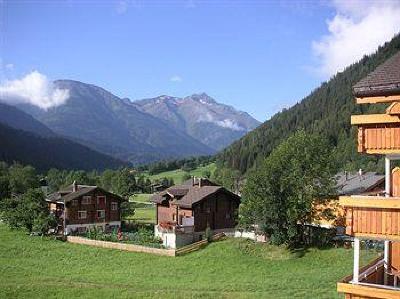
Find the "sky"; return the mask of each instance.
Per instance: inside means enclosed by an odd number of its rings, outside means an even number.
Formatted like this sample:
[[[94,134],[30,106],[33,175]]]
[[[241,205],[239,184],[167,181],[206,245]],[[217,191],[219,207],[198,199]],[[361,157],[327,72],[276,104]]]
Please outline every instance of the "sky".
[[[164,95],[183,97],[196,93],[205,92],[218,101],[249,113],[258,120],[264,121],[283,108],[287,108],[299,101],[326,80],[366,54],[370,54],[400,31],[400,1],[350,1],[263,1],[259,0],[237,1],[218,0],[212,1],[154,1],[99,1],[82,0],[46,1],[0,0],[0,96],[11,102],[30,102],[44,109],[61,104],[68,99],[68,91],[55,88],[51,80],[70,79],[98,85],[123,98],[127,97],[133,100]]]

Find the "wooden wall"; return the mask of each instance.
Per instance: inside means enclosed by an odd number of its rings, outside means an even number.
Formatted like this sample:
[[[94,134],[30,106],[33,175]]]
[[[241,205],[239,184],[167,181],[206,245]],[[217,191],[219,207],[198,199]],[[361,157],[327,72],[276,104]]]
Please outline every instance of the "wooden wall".
[[[77,205],[74,205],[72,201],[67,203],[67,209],[66,213],[67,217],[66,223],[67,225],[76,224],[85,224],[109,222],[116,221],[120,221],[120,207],[121,203],[119,198],[105,193],[100,190],[95,190],[85,195],[86,196],[91,196],[91,200],[90,204],[82,204],[82,200],[83,196],[79,197],[78,199]],[[105,219],[97,219],[97,210],[105,210]],[[78,211],[87,211],[87,219],[78,219]],[[97,204],[97,196],[106,196],[106,201],[102,203]],[[115,212],[111,209],[111,205],[112,201],[118,203],[118,208]]]
[[[393,242],[391,248],[391,264],[394,269],[398,271],[400,271],[400,242]]]
[[[358,152],[364,152],[368,150],[400,150],[400,124],[378,124],[376,125],[371,125],[359,126],[358,131]]]
[[[346,233],[351,235],[356,234],[363,234],[381,236],[385,236],[389,237],[391,236],[400,237],[400,209],[390,209],[368,208],[364,208],[354,207],[347,209],[346,220]]]

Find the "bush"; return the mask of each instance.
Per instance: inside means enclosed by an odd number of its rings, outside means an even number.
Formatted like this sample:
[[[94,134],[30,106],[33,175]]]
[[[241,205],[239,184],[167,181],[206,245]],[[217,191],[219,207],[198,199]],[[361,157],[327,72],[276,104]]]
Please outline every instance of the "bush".
[[[55,228],[57,224],[54,215],[50,215],[43,193],[40,189],[30,189],[24,194],[3,200],[0,207],[1,219],[12,228],[23,228],[30,232],[36,232],[46,234],[50,228]]]

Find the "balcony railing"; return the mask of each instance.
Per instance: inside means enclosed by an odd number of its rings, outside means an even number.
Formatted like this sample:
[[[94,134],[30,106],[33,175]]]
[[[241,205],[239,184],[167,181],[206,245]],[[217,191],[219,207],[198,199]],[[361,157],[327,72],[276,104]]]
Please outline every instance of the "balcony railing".
[[[358,151],[360,152],[372,154],[381,154],[400,153],[400,119],[398,115],[377,114],[375,115],[356,115],[351,117],[351,123],[358,126]]]
[[[373,238],[381,238],[393,240],[400,240],[400,197],[365,196],[341,196],[339,203],[346,208],[346,233],[349,235]]]
[[[359,282],[355,283],[352,282],[353,278],[351,274],[338,283],[337,288],[338,292],[345,293],[347,298],[355,298],[359,299],[374,298],[387,298],[389,299],[400,298],[400,289],[397,285],[396,278],[394,275],[390,275],[390,272],[387,273],[387,283],[384,284],[385,278],[384,280],[385,273],[384,266],[384,262],[382,258],[378,258],[366,266],[360,269]]]

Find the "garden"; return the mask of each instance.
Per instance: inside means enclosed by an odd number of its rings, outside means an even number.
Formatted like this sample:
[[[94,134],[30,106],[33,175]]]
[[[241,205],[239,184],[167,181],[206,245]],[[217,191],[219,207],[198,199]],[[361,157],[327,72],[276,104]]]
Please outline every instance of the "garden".
[[[154,230],[151,225],[131,224],[126,224],[120,229],[116,228],[110,231],[104,231],[95,227],[95,226],[91,228],[84,233],[76,233],[73,235],[95,240],[113,242],[132,244],[155,248],[165,248],[162,244],[162,240],[159,238],[154,236]]]

